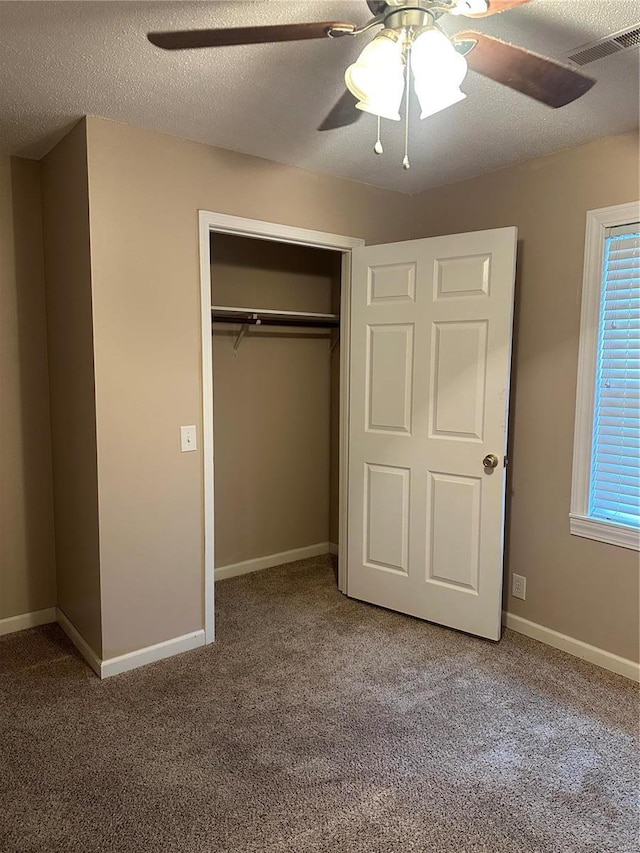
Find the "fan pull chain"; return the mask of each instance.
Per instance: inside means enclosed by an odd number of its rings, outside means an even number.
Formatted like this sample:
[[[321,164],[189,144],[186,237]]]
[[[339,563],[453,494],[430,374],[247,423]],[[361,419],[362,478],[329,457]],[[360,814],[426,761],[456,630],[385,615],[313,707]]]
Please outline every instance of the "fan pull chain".
[[[405,128],[404,151],[404,156],[402,164],[404,170],[410,170],[410,163],[408,154],[409,138],[410,86],[410,44],[407,49],[405,79],[406,77],[405,88],[405,96],[406,100],[405,109]]]
[[[377,140],[374,146],[374,152],[379,155],[383,153],[384,150],[382,144],[380,137],[381,127],[381,118],[379,115],[377,118]]]

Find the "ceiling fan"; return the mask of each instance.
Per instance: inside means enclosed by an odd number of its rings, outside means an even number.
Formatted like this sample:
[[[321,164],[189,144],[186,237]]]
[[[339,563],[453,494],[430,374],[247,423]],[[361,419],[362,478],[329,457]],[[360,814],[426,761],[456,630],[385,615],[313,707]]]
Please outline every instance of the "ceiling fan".
[[[480,19],[523,5],[531,0],[366,0],[373,17],[363,25],[337,21],[147,33],[151,44],[166,50],[178,50],[357,36],[379,26],[383,28],[365,47],[357,61],[346,70],[345,81],[348,89],[321,123],[318,130],[329,130],[353,124],[364,112],[400,121],[399,109],[411,71],[423,118],[465,98],[459,87],[468,69],[554,108],[563,107],[585,94],[596,83],[592,79],[553,60],[479,32],[466,30],[449,37],[440,29],[439,20],[448,15]],[[406,97],[406,137],[408,132],[409,97]],[[379,137],[375,150],[382,153]],[[409,167],[405,150],[405,168]]]

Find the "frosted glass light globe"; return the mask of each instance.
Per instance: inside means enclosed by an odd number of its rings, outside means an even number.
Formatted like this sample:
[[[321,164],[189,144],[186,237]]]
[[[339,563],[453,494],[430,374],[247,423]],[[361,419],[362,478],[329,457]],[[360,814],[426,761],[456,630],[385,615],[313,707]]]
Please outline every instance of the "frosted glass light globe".
[[[357,61],[347,68],[345,75],[345,82],[349,90],[358,100],[356,107],[361,110],[393,120],[400,120],[399,110],[404,90],[404,65],[402,57],[403,44],[400,34],[392,30],[382,30],[376,38],[365,47]]]
[[[467,73],[467,63],[464,57],[456,51],[453,45],[445,35],[435,28],[429,28],[420,33],[413,43],[411,54],[411,66],[414,77],[414,86],[421,108],[421,118],[425,118],[463,99],[467,96],[459,88]]]

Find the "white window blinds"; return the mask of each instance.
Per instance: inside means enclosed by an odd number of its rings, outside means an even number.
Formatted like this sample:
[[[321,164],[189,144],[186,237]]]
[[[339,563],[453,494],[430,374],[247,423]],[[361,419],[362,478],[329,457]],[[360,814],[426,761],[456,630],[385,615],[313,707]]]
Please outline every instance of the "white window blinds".
[[[590,517],[637,528],[640,524],[640,225],[636,223],[608,229],[605,241],[595,396],[594,425],[589,510]]]

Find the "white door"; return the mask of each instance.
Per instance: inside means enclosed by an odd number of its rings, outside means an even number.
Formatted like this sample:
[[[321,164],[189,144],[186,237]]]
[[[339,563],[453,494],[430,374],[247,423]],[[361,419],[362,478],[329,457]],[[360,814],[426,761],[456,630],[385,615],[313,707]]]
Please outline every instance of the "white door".
[[[349,596],[495,640],[500,638],[507,426],[517,228],[501,229],[359,248],[352,251],[352,274],[347,592]],[[489,467],[482,462],[489,455],[496,457],[497,467]]]

